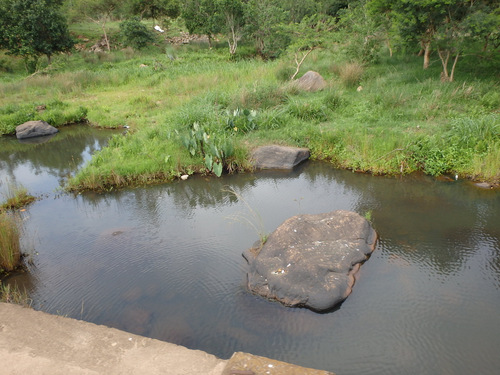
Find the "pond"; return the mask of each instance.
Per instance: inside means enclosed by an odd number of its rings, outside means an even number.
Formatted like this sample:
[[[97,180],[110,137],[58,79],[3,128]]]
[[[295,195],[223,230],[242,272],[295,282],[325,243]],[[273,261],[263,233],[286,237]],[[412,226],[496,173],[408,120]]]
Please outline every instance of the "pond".
[[[108,326],[206,351],[222,358],[229,358],[234,351],[244,351],[304,366],[332,371],[338,374],[497,374],[500,361],[500,192],[480,189],[465,181],[441,181],[418,175],[401,178],[376,177],[337,170],[324,162],[306,162],[291,172],[267,171],[226,176],[221,178],[197,176],[167,184],[100,194],[68,195],[59,189],[68,176],[87,161],[93,151],[104,146],[111,132],[80,127],[65,128],[48,143],[33,145],[20,144],[13,138],[0,138],[0,192],[11,182],[22,183],[31,193],[42,197],[23,212],[23,245],[32,251],[30,272],[10,277],[7,281],[27,287],[36,309]],[[341,306],[328,314],[318,314],[305,309],[284,307],[248,293],[245,287],[246,264],[241,254],[263,234],[271,232],[286,219],[296,214],[325,212],[344,208],[370,217],[380,237],[372,257],[362,266],[352,293]]]

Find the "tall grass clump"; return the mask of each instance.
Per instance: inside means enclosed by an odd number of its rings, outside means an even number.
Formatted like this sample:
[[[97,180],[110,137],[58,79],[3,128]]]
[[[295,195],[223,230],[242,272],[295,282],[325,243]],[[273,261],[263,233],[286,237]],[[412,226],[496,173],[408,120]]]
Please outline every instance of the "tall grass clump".
[[[288,93],[286,88],[278,84],[275,83],[261,84],[248,87],[240,91],[239,95],[235,96],[234,101],[234,105],[238,107],[257,109],[262,109],[271,108],[285,103],[288,98]]]
[[[363,65],[357,62],[348,62],[339,66],[336,71],[342,84],[346,87],[355,87],[359,85],[365,71]]]
[[[5,272],[9,272],[21,266],[20,236],[18,223],[16,219],[12,214],[5,212],[0,212],[0,273]]]
[[[12,286],[9,284],[2,284],[0,281],[0,302],[17,304],[26,307],[31,307],[33,301],[30,299],[26,290],[22,290],[16,285]]]

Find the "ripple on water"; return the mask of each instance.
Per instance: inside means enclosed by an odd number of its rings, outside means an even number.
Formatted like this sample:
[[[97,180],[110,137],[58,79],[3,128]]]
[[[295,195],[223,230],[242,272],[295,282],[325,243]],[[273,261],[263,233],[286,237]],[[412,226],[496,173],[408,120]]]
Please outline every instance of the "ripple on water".
[[[38,308],[48,311],[115,327],[199,349],[227,358],[237,349],[342,374],[445,374],[496,373],[500,365],[497,351],[500,346],[500,234],[498,230],[500,201],[494,193],[477,191],[456,183],[439,183],[428,177],[380,178],[335,170],[323,163],[309,163],[285,175],[278,173],[244,174],[216,179],[202,177],[163,186],[126,190],[111,194],[94,194],[41,200],[30,206],[25,232],[36,235],[34,242],[38,255],[28,281]],[[227,185],[233,187],[259,216],[263,232],[269,233],[287,218],[299,213],[316,213],[347,208],[363,214],[369,211],[381,239],[371,258],[363,265],[351,295],[339,308],[327,314],[318,314],[302,309],[291,309],[248,293],[245,287],[246,264],[240,254],[258,238],[256,230],[241,223],[228,223],[228,218],[237,214],[250,215],[244,202],[220,192]],[[38,191],[45,177],[56,187],[59,182],[48,168],[40,168],[40,175],[23,177],[33,167],[18,160],[15,168],[1,168],[0,175],[9,169],[21,181],[38,181],[33,187]],[[39,153],[41,163],[48,163],[53,155]],[[67,163],[71,156],[65,156],[61,162]]]

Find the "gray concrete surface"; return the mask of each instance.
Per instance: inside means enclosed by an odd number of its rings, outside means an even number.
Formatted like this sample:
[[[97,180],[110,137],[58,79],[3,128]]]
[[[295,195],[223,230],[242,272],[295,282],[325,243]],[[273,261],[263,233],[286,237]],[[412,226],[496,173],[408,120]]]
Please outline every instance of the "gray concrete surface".
[[[0,375],[60,375],[101,374],[112,375],[117,374],[218,375],[248,374],[259,375],[301,374],[305,375],[330,374],[326,372],[308,369],[245,353],[237,353],[228,361],[198,350],[191,350],[181,346],[135,335],[116,329],[68,318],[57,316],[11,304],[0,303]]]

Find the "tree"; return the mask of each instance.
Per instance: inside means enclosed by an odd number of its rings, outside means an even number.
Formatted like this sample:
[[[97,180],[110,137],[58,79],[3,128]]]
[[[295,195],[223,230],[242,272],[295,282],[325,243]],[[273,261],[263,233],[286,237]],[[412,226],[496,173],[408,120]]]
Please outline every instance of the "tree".
[[[300,70],[301,66],[309,54],[314,50],[322,47],[328,34],[332,30],[334,18],[326,15],[314,15],[309,17],[305,16],[299,24],[289,24],[289,31],[292,36],[293,40],[289,48],[293,51],[296,70],[290,79],[292,80],[296,77]]]
[[[216,7],[217,13],[223,16],[226,31],[230,55],[235,55],[238,43],[242,35],[242,31],[244,24],[244,6],[242,0],[217,0]]]
[[[317,0],[282,0],[282,6],[284,10],[288,12],[289,19],[293,23],[300,23],[304,17],[313,15],[317,13],[319,4]]]
[[[477,6],[476,11],[468,15],[464,22],[466,29],[470,30],[475,39],[483,40],[483,47],[482,51],[485,52],[491,44],[494,48],[498,48],[500,45],[500,3],[494,0],[489,1],[481,1]]]
[[[50,65],[53,54],[59,52],[68,52],[74,45],[74,40],[70,37],[66,21],[59,11],[60,1],[34,0],[1,0],[0,5],[0,48],[7,49],[9,54],[23,57],[28,71],[34,73],[40,56],[46,55]]]
[[[181,5],[179,0],[129,0],[128,6],[129,8],[129,12],[134,15],[138,15],[142,18],[150,18],[156,21],[163,17],[167,17],[175,19],[179,16],[181,11],[180,7]]]
[[[190,33],[194,33],[207,35],[210,49],[212,46],[212,40],[214,35],[222,31],[222,25],[224,21],[221,15],[217,11],[217,0],[186,0],[184,3],[181,13],[181,17],[184,19],[186,27]]]
[[[128,19],[120,23],[120,33],[122,37],[124,44],[138,50],[144,48],[148,45],[154,42],[155,36],[152,31],[142,23],[138,17],[133,17],[135,18]]]
[[[187,0],[184,4],[182,15],[189,33],[201,33],[207,35],[209,39],[209,44],[211,44],[212,36],[217,33],[226,33],[230,54],[234,55],[236,51],[238,42],[241,38],[244,22],[244,2],[241,0]]]
[[[100,26],[103,32],[107,50],[110,51],[110,46],[109,39],[107,33],[106,24],[112,17],[113,12],[117,9],[121,2],[120,0],[76,0],[74,5],[76,10],[80,13],[84,15],[90,20]]]
[[[280,6],[282,0],[251,0],[246,4],[245,13],[245,32],[254,39],[257,53],[264,58],[276,58],[286,49],[290,42],[290,35],[286,27],[289,20],[288,12],[283,10]]]
[[[455,69],[459,58],[471,48],[471,41],[481,36],[486,39],[486,47],[490,37],[500,26],[500,13],[498,2],[490,0],[473,0],[469,1],[461,0],[369,0],[368,4],[373,13],[390,13],[390,19],[402,40],[408,45],[420,44],[421,53],[424,57],[423,65],[424,69],[428,68],[432,49],[436,50],[442,65],[441,77],[443,81],[453,81]],[[488,13],[493,16],[484,17]]]

